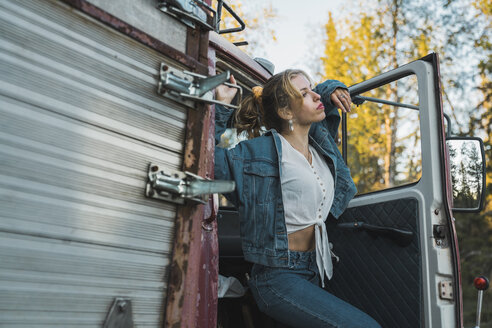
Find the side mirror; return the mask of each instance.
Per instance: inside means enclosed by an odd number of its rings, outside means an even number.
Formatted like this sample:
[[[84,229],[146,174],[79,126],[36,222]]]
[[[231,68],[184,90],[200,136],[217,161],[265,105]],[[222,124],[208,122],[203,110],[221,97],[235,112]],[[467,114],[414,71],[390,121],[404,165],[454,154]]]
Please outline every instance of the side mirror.
[[[466,137],[452,137],[446,139],[450,162],[450,168],[453,190],[453,212],[480,212],[484,205],[486,178],[485,169],[485,155],[483,142],[480,138]]]

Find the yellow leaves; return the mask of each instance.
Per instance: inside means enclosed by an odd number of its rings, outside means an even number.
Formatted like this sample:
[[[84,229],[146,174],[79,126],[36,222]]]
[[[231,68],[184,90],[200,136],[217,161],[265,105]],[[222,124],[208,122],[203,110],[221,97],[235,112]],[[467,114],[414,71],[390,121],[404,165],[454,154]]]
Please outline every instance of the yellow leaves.
[[[422,57],[429,53],[429,40],[428,33],[424,33],[422,32],[416,40],[415,45],[416,51],[417,49],[416,57]]]
[[[233,28],[241,26],[237,21],[228,11],[223,8],[221,14],[220,29],[222,30],[228,28]],[[244,14],[242,9],[242,5],[240,2],[230,3],[229,5],[234,12],[240,17],[241,17],[247,26],[249,25],[244,18]],[[231,42],[239,41],[241,40],[237,40],[233,33],[228,33],[226,34],[222,34],[222,36]],[[214,2],[214,9],[218,9],[216,7],[217,4],[218,3]]]
[[[348,161],[352,174],[360,193],[378,190],[404,183],[415,182],[420,175],[420,153],[413,150],[421,145],[418,134],[418,119],[410,131],[396,135],[395,131],[399,128],[398,119],[394,108],[367,102],[353,110],[357,117],[348,115]],[[325,26],[325,47],[322,59],[324,70],[323,75],[324,79],[337,79],[348,85],[352,85],[375,76],[395,66],[397,62],[396,34],[401,24],[397,9],[384,5],[376,10],[376,14],[361,10],[347,18],[335,19],[331,12]],[[389,100],[398,100],[397,85],[393,84],[376,89],[364,95]],[[423,33],[414,41],[415,45],[414,57],[426,55],[429,49],[427,36]]]
[[[491,0],[476,0],[473,4],[475,7],[476,8],[480,10],[484,14],[488,16],[492,16],[492,2],[489,1]]]
[[[326,35],[324,56],[321,58],[324,66],[324,78],[336,78],[348,85],[356,83],[375,75],[376,71],[378,54],[382,41],[374,37],[374,19],[367,15],[361,14],[359,20],[355,21],[347,19],[336,22],[333,17],[330,11],[328,22],[325,26]],[[344,29],[340,33],[337,28],[339,26]]]

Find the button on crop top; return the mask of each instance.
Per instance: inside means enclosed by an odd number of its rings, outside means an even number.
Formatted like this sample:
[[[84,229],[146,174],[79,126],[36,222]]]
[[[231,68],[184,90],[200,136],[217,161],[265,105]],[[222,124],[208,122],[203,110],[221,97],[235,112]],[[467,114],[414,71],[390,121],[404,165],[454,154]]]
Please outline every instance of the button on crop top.
[[[292,147],[284,137],[280,135],[282,146],[282,158],[281,163],[282,167],[281,184],[286,226],[288,234],[315,225],[316,260],[323,287],[324,287],[324,274],[331,280],[333,268],[328,236],[324,222],[328,216],[334,197],[334,181],[333,176],[325,160],[321,158],[313,147],[309,145],[309,149],[312,155],[312,164],[298,151]]]

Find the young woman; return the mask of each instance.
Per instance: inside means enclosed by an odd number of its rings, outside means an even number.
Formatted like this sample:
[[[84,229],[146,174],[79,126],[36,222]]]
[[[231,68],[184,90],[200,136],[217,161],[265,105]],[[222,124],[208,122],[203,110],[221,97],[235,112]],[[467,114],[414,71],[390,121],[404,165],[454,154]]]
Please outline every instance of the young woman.
[[[333,271],[330,246],[324,221],[330,216],[338,219],[357,190],[335,142],[340,119],[337,108],[345,112],[350,112],[351,99],[346,87],[338,81],[329,80],[312,89],[309,77],[301,70],[287,70],[270,78],[263,87],[255,87],[251,96],[245,98],[236,113],[221,106],[216,106],[216,142],[220,142],[220,137],[227,127],[236,127],[239,133],[244,130],[253,138],[239,143],[234,149],[215,148],[215,178],[236,181],[236,191],[225,196],[237,206],[240,215],[242,246],[245,259],[254,263],[249,282],[252,293],[260,309],[277,320],[293,327],[380,327],[371,317],[324,290],[324,278],[331,279]],[[222,85],[216,89],[216,99],[230,103],[235,95],[236,89]],[[260,136],[260,131],[263,126],[268,130]],[[235,83],[233,76],[230,82]]]

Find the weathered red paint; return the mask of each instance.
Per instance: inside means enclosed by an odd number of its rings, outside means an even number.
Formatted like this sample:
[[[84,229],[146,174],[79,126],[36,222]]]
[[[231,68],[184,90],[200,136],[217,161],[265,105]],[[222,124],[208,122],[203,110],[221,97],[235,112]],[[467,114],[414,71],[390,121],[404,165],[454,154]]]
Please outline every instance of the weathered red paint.
[[[260,65],[250,57],[238,48],[215,32],[210,32],[209,38],[211,46],[216,49],[216,51],[220,53],[220,57],[224,58],[227,62],[245,71],[252,77],[260,81],[265,81],[272,75],[267,71]]]
[[[216,327],[217,323],[218,287],[218,264],[219,260],[218,251],[218,242],[217,223],[216,219],[218,210],[218,199],[211,198],[210,202],[205,211],[205,219],[202,224],[201,255],[200,269],[199,288],[197,302],[198,313],[197,314],[197,323],[196,327]]]
[[[202,223],[207,205],[191,205],[179,207],[176,222],[176,231],[170,280],[168,284],[168,298],[166,312],[166,327],[196,327],[197,309],[197,298],[199,294],[199,285],[202,241]],[[212,153],[207,153],[206,141],[208,137],[211,117],[209,106],[199,105],[197,109],[190,109],[188,113],[187,131],[185,145],[185,157],[183,170],[192,172],[204,177],[211,176],[210,166]]]
[[[433,65],[435,69],[435,87],[436,95],[440,96],[439,103],[440,105],[438,109],[441,119],[438,128],[441,134],[440,153],[445,155],[441,157],[441,164],[444,175],[442,176],[444,189],[443,192],[445,196],[443,199],[446,216],[451,227],[450,235],[451,243],[451,248],[457,260],[454,272],[455,276],[454,292],[458,308],[456,315],[457,322],[463,327],[463,304],[461,272],[461,266],[457,232],[452,212],[453,197],[452,188],[450,167],[448,151],[446,144],[446,132],[444,128],[444,116],[442,96],[442,89],[440,71],[439,58],[437,54],[432,54],[423,58],[431,62],[433,61],[437,62]]]
[[[118,18],[93,5],[84,0],[60,0],[103,23],[138,41],[179,62],[186,66],[191,70],[196,71],[206,71],[206,64],[202,63],[195,58],[178,50],[132,26]]]
[[[218,289],[218,271],[219,257],[217,223],[216,221],[218,209],[218,198],[216,194],[210,201],[205,210],[205,215],[202,224],[201,255],[200,269],[201,270],[197,303],[198,312],[197,317],[197,327],[216,327],[217,323]],[[214,132],[215,130],[215,110],[214,106],[210,106],[209,114],[210,118],[204,121],[204,129],[208,130],[208,136],[204,141],[207,154],[214,154],[215,144]],[[208,55],[209,75],[215,75],[215,50],[209,47],[207,50]],[[209,178],[214,178],[214,160],[211,156],[208,165],[210,172]]]
[[[209,219],[212,212],[210,203],[206,205],[184,206],[178,209],[176,230],[170,279],[168,285],[168,296],[166,310],[165,327],[210,327],[210,322],[216,322],[215,316],[216,308],[213,299],[218,297],[212,281],[217,280],[218,268],[216,270],[210,263],[210,259],[218,255],[217,247],[212,245],[217,242],[216,226],[212,233],[203,229],[202,225],[203,221]],[[213,141],[214,121],[214,107],[198,103],[195,109],[188,110],[188,114],[183,164],[183,170],[191,172],[206,178],[213,177],[213,144],[210,144],[210,137]],[[187,55],[194,56],[201,65],[197,72],[205,75],[209,72],[208,63],[208,32],[199,31],[195,32],[189,30],[187,36],[195,41],[187,43]],[[212,307],[204,312],[208,306]]]

